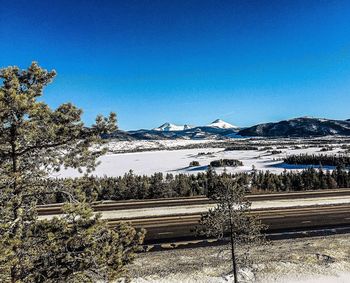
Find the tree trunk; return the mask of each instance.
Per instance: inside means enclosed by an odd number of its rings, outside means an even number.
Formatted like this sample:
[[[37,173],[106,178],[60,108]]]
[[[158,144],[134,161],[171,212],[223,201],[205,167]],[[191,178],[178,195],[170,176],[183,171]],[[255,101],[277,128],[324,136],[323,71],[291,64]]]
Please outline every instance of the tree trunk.
[[[10,131],[11,135],[11,142],[10,140],[11,148],[12,169],[13,177],[13,192],[16,197],[19,193],[20,193],[17,182],[17,170],[18,172],[17,163],[17,151],[16,146],[17,130],[15,125],[13,124]],[[11,268],[10,275],[11,273],[11,282],[13,283],[18,282],[17,273],[17,268],[18,264],[14,264]],[[17,202],[14,204],[13,215],[15,221],[17,219],[19,215],[18,211],[20,206],[22,202],[18,203],[18,199]],[[17,244],[12,245],[12,250],[15,256],[18,257],[18,249]],[[12,233],[16,236],[16,231],[18,228],[17,223],[14,228]]]
[[[238,283],[237,266],[236,258],[235,253],[235,241],[233,231],[234,233],[232,218],[232,210],[231,212],[232,207],[229,201],[227,201],[227,205],[229,214],[230,234],[231,249],[232,265],[233,269],[234,281],[236,283]]]
[[[235,246],[233,234],[233,228],[232,221],[230,218],[230,237],[231,247],[232,265],[233,269],[234,281],[236,283],[238,283],[237,266],[235,252]]]
[[[17,169],[17,160],[16,143],[16,139],[17,133],[16,126],[12,124],[10,132],[11,134],[11,142],[10,140],[11,147],[11,151],[12,167],[12,171],[14,175],[14,181],[13,186],[14,194],[17,194],[17,175],[16,177]]]

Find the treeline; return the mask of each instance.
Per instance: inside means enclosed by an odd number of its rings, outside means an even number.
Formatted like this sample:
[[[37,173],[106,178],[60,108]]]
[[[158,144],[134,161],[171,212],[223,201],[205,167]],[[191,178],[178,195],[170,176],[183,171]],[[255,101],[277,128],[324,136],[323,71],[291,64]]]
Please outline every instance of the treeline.
[[[284,162],[288,164],[299,165],[311,165],[332,166],[343,166],[347,167],[350,166],[350,156],[344,155],[326,155],[322,154],[320,155],[301,154],[297,155],[290,155],[284,159]]]
[[[248,150],[258,150],[260,149],[256,146],[244,145],[232,145],[234,146],[227,147],[226,146],[225,151],[231,151]]]
[[[72,179],[58,179],[47,181],[46,187],[49,192],[53,187],[58,186],[66,188],[64,193],[62,191],[52,194],[48,194],[38,202],[42,203],[54,203],[67,201],[70,197],[79,193],[84,194],[87,201],[119,200],[164,198],[171,197],[185,197],[201,195],[205,195],[209,196],[215,193],[215,189],[221,178],[227,177],[234,178],[241,185],[247,186],[247,190],[254,193],[261,192],[280,192],[297,191],[341,188],[350,187],[350,172],[346,171],[339,167],[331,172],[310,168],[298,173],[285,171],[280,174],[275,174],[268,172],[260,172],[230,174],[226,173],[220,174],[216,174],[214,170],[210,168],[207,172],[195,175],[179,174],[178,175],[157,173],[150,176],[144,176],[136,175],[130,172],[121,177],[104,177],[100,178],[90,177],[84,177]]]
[[[346,188],[350,187],[350,173],[338,166],[337,169],[331,172],[320,169],[309,168],[299,172],[284,171],[282,174],[273,174],[269,172],[260,172],[250,175],[251,179],[251,192],[282,192],[295,191],[316,190]]]

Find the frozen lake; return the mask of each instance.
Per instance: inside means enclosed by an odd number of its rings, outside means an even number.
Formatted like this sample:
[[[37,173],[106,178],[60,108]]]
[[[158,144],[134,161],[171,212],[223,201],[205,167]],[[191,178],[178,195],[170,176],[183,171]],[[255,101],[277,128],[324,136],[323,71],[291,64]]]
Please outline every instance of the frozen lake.
[[[235,167],[226,167],[227,172],[251,172],[254,165],[256,170],[269,171],[273,173],[282,173],[285,169],[296,171],[306,168],[308,166],[296,165],[286,165],[281,161],[286,155],[291,154],[309,153],[310,154],[333,154],[338,152],[340,148],[335,148],[331,151],[325,152],[321,152],[319,147],[312,147],[304,149],[278,149],[282,152],[278,154],[272,154],[267,151],[255,150],[242,150],[226,151],[222,148],[205,148],[191,149],[171,150],[149,151],[130,153],[107,154],[98,159],[101,163],[93,173],[93,175],[100,176],[120,176],[132,169],[135,174],[142,175],[150,175],[156,172],[178,174],[180,173],[193,174],[206,171],[211,161],[225,158],[230,159],[237,159],[243,162],[243,166]],[[76,177],[82,175],[77,171],[72,169],[68,169],[55,174],[54,177]],[[201,166],[193,167],[189,167],[190,161],[198,161]],[[225,168],[221,167],[215,169],[218,173],[222,172]],[[205,155],[200,155],[200,153],[205,153]],[[328,170],[334,168],[324,168]]]

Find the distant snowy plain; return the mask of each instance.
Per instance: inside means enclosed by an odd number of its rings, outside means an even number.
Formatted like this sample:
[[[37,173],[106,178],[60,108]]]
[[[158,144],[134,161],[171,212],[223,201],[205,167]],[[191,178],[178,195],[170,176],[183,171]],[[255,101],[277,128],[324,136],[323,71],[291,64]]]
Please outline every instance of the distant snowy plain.
[[[283,164],[282,159],[290,154],[298,154],[302,153],[317,154],[333,154],[339,152],[340,148],[335,147],[332,151],[325,152],[321,152],[319,147],[312,147],[304,149],[293,149],[293,148],[277,149],[282,152],[278,154],[272,154],[268,151],[264,150],[243,150],[225,151],[224,148],[198,148],[173,150],[171,146],[177,146],[190,143],[193,144],[193,141],[154,141],[142,142],[138,141],[134,142],[111,142],[109,146],[111,150],[119,149],[142,148],[150,151],[127,153],[109,153],[99,158],[100,164],[92,174],[96,176],[121,176],[132,170],[135,174],[144,175],[150,175],[157,172],[177,174],[181,173],[190,174],[195,174],[206,171],[211,161],[225,158],[230,159],[237,159],[242,161],[244,165],[237,167],[215,168],[218,173],[225,171],[230,172],[251,172],[254,166],[255,170],[269,171],[273,173],[280,173],[285,170],[300,171],[308,166]],[[77,177],[82,175],[77,170],[71,169],[67,169],[56,174],[52,177]],[[194,167],[189,167],[189,163],[194,160],[199,161],[200,166]],[[165,146],[171,150],[153,150],[157,148],[164,148]],[[210,141],[194,141],[199,145]],[[205,153],[205,155],[200,155],[200,153]],[[324,169],[334,169],[330,167]]]

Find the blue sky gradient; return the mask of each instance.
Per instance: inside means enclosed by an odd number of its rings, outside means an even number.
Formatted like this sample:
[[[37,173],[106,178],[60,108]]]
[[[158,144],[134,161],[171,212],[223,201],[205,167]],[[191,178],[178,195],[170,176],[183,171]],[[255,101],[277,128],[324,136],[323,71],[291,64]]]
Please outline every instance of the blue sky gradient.
[[[307,115],[311,116],[341,119],[350,119],[350,0],[308,0],[242,1],[204,0],[143,0],[113,1],[109,0],[37,1],[0,0],[0,66],[17,65],[24,69],[34,60],[47,69],[55,69],[58,74],[53,84],[48,87],[45,93],[45,100],[53,107],[69,101],[84,109],[84,119],[89,125],[98,113],[117,112],[120,128],[125,129],[153,128],[166,121],[202,125],[219,118],[240,126]]]

